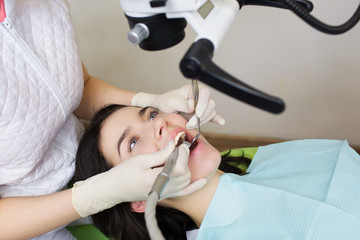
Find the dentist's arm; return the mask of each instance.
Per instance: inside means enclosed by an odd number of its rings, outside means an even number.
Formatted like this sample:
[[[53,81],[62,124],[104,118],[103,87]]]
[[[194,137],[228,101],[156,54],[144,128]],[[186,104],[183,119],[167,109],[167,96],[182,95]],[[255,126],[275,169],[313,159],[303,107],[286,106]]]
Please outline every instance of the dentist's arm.
[[[118,88],[106,82],[92,76],[88,72],[83,64],[84,87],[82,99],[79,106],[75,111],[75,113],[79,118],[87,120],[91,120],[95,113],[101,108],[108,104],[114,103],[126,105],[130,105],[132,97],[136,94],[133,92]]]
[[[64,191],[42,196],[30,197],[12,197],[0,199],[0,239],[8,240],[9,239],[29,239],[60,227],[73,221],[80,217],[72,205],[72,194],[71,189]]]

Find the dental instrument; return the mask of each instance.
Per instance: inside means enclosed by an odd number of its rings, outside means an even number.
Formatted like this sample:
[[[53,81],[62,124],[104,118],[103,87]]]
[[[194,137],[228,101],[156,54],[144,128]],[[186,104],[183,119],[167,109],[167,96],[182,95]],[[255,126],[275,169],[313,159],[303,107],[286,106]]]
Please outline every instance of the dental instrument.
[[[200,136],[201,135],[200,132],[197,134],[196,135],[192,141],[189,146],[189,150],[190,148],[193,144]],[[183,142],[186,143],[188,142]]]
[[[145,212],[145,216],[146,226],[148,230],[150,238],[153,239],[160,240],[165,239],[162,234],[157,224],[156,215],[156,206],[157,202],[160,198],[162,192],[166,185],[169,180],[171,172],[176,163],[179,153],[179,146],[177,146],[173,152],[172,152],[161,173],[159,173],[148,196],[146,204]],[[196,140],[200,135],[198,133],[191,143],[184,140],[183,144],[187,145],[189,149]]]
[[[198,102],[199,94],[198,81],[196,79],[192,79],[192,88],[194,99],[194,112],[196,112],[196,110]],[[189,146],[189,150],[191,146],[198,138],[199,138],[201,133],[200,130],[200,119],[201,118],[197,117],[197,122],[198,132],[195,137],[192,141],[190,145]]]
[[[196,79],[192,79],[192,87],[194,99],[194,111],[195,113],[198,101],[199,94],[198,81]],[[197,118],[198,134],[200,134],[200,119],[198,116]]]
[[[263,110],[276,114],[282,113],[286,107],[282,99],[267,94],[258,90],[234,77],[216,65],[212,60],[214,53],[218,48],[240,9],[247,5],[251,5],[273,7],[290,10],[308,24],[318,30],[328,34],[341,34],[348,31],[355,26],[360,19],[360,5],[350,19],[340,26],[330,26],[313,17],[310,13],[313,9],[313,3],[307,0],[119,0],[131,29],[128,35],[128,40],[133,44],[138,44],[141,49],[152,51],[165,49],[176,45],[185,38],[185,28],[188,22],[198,35],[180,62],[180,69],[184,76],[190,79],[196,79],[238,100]]]
[[[157,224],[156,215],[156,209],[157,201],[160,199],[160,195],[166,184],[169,180],[169,176],[174,165],[175,165],[177,157],[178,157],[179,147],[176,147],[172,154],[170,156],[164,167],[163,171],[158,175],[150,192],[147,199],[145,210],[145,215],[146,225],[149,235],[151,239],[165,239],[162,234]]]

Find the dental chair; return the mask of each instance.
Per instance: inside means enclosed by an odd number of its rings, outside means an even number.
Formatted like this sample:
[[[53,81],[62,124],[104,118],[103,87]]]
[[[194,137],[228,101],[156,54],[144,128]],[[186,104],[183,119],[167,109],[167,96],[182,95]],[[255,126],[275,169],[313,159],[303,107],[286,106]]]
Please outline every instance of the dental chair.
[[[82,224],[84,225],[80,225],[68,226],[67,228],[71,233],[77,240],[109,240],[111,239],[107,237],[97,229],[94,225],[90,224]],[[227,156],[235,157],[239,156],[243,156],[248,158],[252,160],[254,156],[258,149],[258,147],[248,147],[247,148],[243,148],[231,149],[230,153],[229,150],[223,151],[222,150],[221,155],[229,154]],[[243,168],[243,166],[238,166],[239,168]],[[247,169],[243,169],[241,170],[245,170]]]
[[[90,224],[83,224],[85,225],[69,226],[67,228],[74,237],[78,240],[110,240],[110,239],[106,237],[103,233],[101,233],[99,229],[97,229],[94,225]]]

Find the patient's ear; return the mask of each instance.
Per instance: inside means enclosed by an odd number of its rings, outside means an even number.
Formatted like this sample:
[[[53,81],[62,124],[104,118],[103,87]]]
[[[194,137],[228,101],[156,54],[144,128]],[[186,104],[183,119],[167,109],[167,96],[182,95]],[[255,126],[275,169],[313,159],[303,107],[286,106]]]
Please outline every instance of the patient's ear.
[[[145,211],[145,209],[146,201],[133,201],[135,202],[131,202],[131,211],[139,213],[144,213]]]

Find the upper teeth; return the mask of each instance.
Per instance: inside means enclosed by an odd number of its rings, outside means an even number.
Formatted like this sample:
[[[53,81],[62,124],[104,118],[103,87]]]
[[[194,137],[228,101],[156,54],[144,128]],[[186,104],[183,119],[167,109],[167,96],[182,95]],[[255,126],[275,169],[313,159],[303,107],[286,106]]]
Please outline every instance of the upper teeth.
[[[175,144],[177,145],[179,141],[180,137],[181,138],[181,142],[185,141],[185,131],[181,131],[183,132],[180,132],[176,135],[175,140]]]

